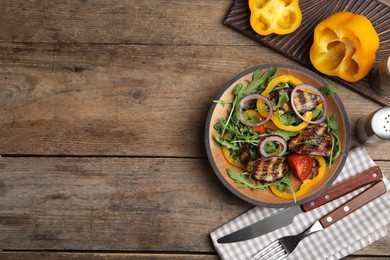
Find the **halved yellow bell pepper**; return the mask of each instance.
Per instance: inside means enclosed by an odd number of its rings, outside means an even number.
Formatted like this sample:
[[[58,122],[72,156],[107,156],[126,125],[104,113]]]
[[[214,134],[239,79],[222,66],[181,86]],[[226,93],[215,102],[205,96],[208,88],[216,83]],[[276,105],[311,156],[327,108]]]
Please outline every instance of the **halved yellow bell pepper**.
[[[268,35],[273,33],[277,34],[282,35],[288,34],[293,32],[300,26],[302,19],[302,15],[301,10],[299,6],[299,0],[249,0],[248,2],[251,13],[250,20],[250,24],[254,31],[261,35]]]
[[[321,22],[315,27],[314,34],[314,40],[310,50],[310,60],[314,67],[319,71],[330,76],[337,76],[349,82],[355,82],[361,79],[369,73],[376,59],[376,51],[378,50],[380,41],[378,35],[369,19],[362,15],[349,12],[339,12],[330,16]]]
[[[275,185],[270,186],[271,191],[278,197],[284,199],[292,200],[297,198],[299,198],[306,194],[309,189],[315,184],[319,182],[324,178],[327,166],[325,160],[322,156],[313,156],[312,158],[317,161],[319,165],[318,170],[318,174],[313,178],[304,180],[298,191],[295,192],[295,198],[293,193],[278,190]]]

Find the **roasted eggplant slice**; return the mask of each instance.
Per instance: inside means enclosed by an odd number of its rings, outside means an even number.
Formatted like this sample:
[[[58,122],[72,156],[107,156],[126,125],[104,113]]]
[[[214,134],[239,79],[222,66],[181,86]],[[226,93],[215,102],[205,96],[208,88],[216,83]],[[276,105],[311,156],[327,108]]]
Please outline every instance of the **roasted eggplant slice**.
[[[322,103],[322,100],[320,96],[305,91],[299,90],[297,90],[297,91],[293,98],[292,103],[293,101],[296,108],[299,113],[303,114],[307,112],[312,110],[321,103]]]
[[[266,158],[262,158],[255,160],[249,161],[246,168],[248,172],[252,173],[253,177],[258,180],[268,182],[272,182],[282,178],[287,175],[288,171],[287,165],[286,165],[284,157],[268,157]]]
[[[290,139],[288,146],[291,151],[295,153],[311,155],[315,156],[316,155],[328,157],[330,156],[332,147],[332,142],[331,137],[327,131],[327,124],[325,123],[314,125],[310,125],[304,129],[296,136]]]

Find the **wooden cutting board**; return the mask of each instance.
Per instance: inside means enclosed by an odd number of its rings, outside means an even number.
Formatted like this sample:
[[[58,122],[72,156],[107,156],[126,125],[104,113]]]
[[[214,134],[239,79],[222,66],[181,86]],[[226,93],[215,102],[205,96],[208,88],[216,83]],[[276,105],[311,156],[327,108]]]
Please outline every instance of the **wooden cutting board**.
[[[373,0],[352,0],[348,1],[330,0],[300,0],[300,6],[303,17],[301,26],[292,34],[282,36],[278,35],[262,36],[255,33],[252,29],[249,22],[250,12],[247,0],[233,0],[233,4],[224,20],[224,24],[254,40],[298,62],[308,68],[325,77],[312,66],[309,57],[309,51],[312,44],[313,34],[315,26],[331,14],[341,11],[348,11],[364,15],[370,19],[380,38],[380,46],[378,51],[374,68],[390,55],[390,7],[380,2]],[[386,106],[390,106],[390,93],[385,95],[378,95],[370,88],[369,79],[371,73],[361,80],[353,83],[345,81],[337,77],[331,77],[331,79],[373,101]]]

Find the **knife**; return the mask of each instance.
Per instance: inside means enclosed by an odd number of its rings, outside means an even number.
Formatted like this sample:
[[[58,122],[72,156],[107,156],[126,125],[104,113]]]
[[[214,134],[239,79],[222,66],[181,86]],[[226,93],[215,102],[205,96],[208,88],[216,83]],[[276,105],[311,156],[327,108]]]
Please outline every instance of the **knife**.
[[[294,220],[295,216],[303,212],[306,212],[321,206],[342,196],[369,184],[375,183],[382,179],[383,176],[379,166],[374,166],[350,178],[332,186],[320,195],[314,199],[301,205],[293,206],[267,217],[239,230],[236,231],[222,237],[217,240],[218,243],[228,243],[244,241],[253,238],[263,235],[287,225],[291,224]]]

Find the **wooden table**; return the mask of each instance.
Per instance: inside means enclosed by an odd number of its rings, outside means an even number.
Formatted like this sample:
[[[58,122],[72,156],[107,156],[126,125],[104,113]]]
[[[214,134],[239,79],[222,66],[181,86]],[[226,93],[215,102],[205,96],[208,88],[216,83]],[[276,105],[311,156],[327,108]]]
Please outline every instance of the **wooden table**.
[[[207,159],[203,143],[204,127],[207,113],[213,99],[221,87],[241,71],[260,64],[273,63],[296,64],[292,60],[256,43],[223,25],[222,21],[231,5],[231,0],[197,0],[91,1],[85,0],[49,1],[0,0],[0,155],[0,259],[83,259],[87,258],[124,259],[218,259],[209,237],[210,232],[252,207],[229,192],[215,176]],[[360,117],[381,106],[339,85],[338,93],[346,108],[352,129]],[[371,259],[390,256],[390,237],[386,237],[349,257],[349,259]],[[381,143],[366,149],[386,175],[390,179],[390,143]],[[352,134],[352,145],[358,144]]]

